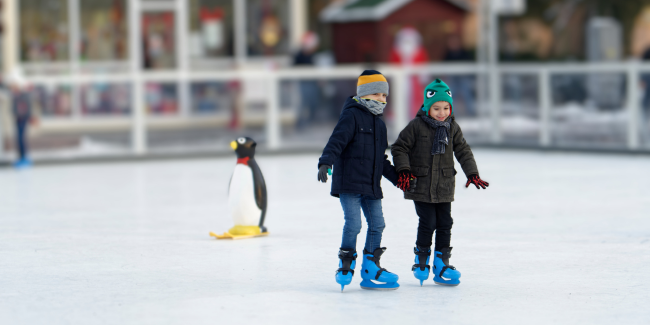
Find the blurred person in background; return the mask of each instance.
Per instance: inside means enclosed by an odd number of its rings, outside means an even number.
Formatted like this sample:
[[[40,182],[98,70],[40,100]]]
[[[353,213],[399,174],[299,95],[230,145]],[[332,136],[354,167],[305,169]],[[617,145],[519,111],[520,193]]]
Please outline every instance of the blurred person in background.
[[[395,36],[394,42],[389,59],[389,63],[399,64],[408,66],[427,63],[429,59],[427,52],[422,43],[422,38],[418,30],[411,26],[406,26],[397,32]],[[424,74],[419,75],[413,74],[410,78],[409,108],[410,116],[415,116],[423,99],[420,90],[425,86],[424,81],[428,77]]]
[[[18,159],[14,165],[17,168],[23,168],[31,166],[31,161],[28,157],[27,135],[28,125],[32,120],[32,110],[29,93],[29,86],[25,81],[21,73],[17,70],[12,73],[10,82],[12,101],[12,112],[14,116],[16,131],[16,143],[18,152]]]
[[[313,80],[299,80],[300,98],[300,105],[298,110],[297,125],[297,129],[302,129],[313,120],[320,102],[320,92],[317,81]],[[301,47],[294,57],[294,66],[314,66],[314,55],[319,45],[319,38],[317,34],[311,31],[307,31],[303,37],[301,43]]]
[[[460,75],[453,75],[446,78],[451,88],[455,89],[453,94],[463,102],[465,110],[465,115],[470,116],[476,116],[474,95],[472,93],[472,86],[473,80],[470,76]],[[450,35],[447,39],[446,50],[444,58],[444,61],[449,62],[466,62],[473,61],[472,57],[462,46],[460,38],[456,35]]]

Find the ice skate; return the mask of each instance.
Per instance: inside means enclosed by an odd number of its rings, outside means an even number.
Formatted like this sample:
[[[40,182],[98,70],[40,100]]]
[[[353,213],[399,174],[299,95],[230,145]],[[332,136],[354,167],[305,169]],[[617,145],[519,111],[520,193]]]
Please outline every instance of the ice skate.
[[[28,168],[32,166],[32,162],[31,160],[27,158],[24,158],[14,163],[14,168],[19,169],[24,169]]]
[[[356,251],[347,251],[340,248],[338,257],[340,258],[339,264],[339,268],[336,273],[335,278],[337,283],[341,284],[341,291],[343,291],[345,285],[349,285],[351,282],[354,274],[354,270],[356,265],[356,261],[357,255]]]
[[[435,256],[433,265],[434,281],[435,283],[440,285],[455,286],[460,284],[459,278],[461,277],[461,273],[453,266],[449,264],[449,258],[451,257],[451,253],[452,247],[447,247],[449,248],[444,248],[439,251],[435,251]]]
[[[431,251],[430,247],[423,247],[417,246],[414,248],[415,258],[415,263],[412,268],[413,273],[416,279],[420,281],[421,287],[423,284],[423,282],[429,278],[430,266],[429,264],[430,260]]]
[[[399,278],[396,274],[390,272],[380,266],[380,259],[386,248],[376,248],[373,253],[371,253],[364,249],[361,276],[362,277],[361,288],[372,290],[395,290],[399,288],[399,284],[397,282]]]

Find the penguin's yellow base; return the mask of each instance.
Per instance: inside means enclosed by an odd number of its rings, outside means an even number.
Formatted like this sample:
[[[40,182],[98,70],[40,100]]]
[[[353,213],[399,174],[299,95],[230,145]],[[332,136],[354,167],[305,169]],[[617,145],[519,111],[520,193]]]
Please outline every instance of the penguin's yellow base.
[[[232,228],[222,235],[218,235],[212,232],[209,233],[209,235],[217,238],[218,239],[242,239],[258,237],[266,236],[270,233],[261,231],[260,227],[256,226],[241,226],[237,225]]]

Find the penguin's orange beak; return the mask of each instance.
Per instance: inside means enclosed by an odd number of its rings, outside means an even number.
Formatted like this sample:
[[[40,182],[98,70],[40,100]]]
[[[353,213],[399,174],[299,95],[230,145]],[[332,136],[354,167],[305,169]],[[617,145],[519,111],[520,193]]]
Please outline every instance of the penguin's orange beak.
[[[237,143],[236,141],[232,141],[230,144],[231,148],[234,150],[236,150],[238,146],[237,147]]]

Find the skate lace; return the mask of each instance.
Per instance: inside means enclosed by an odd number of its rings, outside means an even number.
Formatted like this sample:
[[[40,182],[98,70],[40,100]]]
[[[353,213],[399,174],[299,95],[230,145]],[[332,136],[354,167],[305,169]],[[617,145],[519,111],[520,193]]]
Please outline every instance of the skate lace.
[[[421,251],[416,248],[414,248],[414,253],[419,257],[418,259],[418,263],[413,265],[412,270],[412,271],[419,267],[423,272],[425,268],[430,269],[430,265],[426,264],[427,258],[431,255],[431,251]]]
[[[442,277],[442,276],[447,269],[456,270],[456,269],[453,265],[449,265],[449,258],[451,257],[451,253],[450,252],[446,254],[441,254],[438,256],[442,261],[444,265],[439,273],[439,276]]]
[[[338,274],[339,272],[343,272],[344,275],[347,275],[346,271],[347,272],[351,272],[351,273],[353,276],[355,271],[349,268],[340,268],[338,269],[337,270],[335,274]]]
[[[355,255],[349,255],[340,252],[339,255],[340,260],[341,258],[342,265],[341,267],[337,269],[336,273],[343,272],[344,276],[345,275],[349,272],[351,272],[353,276],[354,274],[354,270],[350,269],[352,261],[356,260],[357,256]]]

